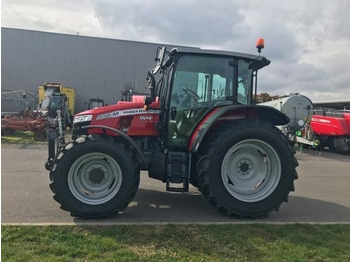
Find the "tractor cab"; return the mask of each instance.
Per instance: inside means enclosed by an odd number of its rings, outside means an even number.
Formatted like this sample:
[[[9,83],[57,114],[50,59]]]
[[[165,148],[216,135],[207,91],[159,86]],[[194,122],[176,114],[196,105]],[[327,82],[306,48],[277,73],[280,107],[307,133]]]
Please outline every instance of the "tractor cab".
[[[159,101],[160,106],[164,113],[164,120],[163,128],[166,135],[166,143],[168,147],[186,150],[191,135],[200,122],[212,111],[218,107],[237,105],[250,105],[255,103],[254,98],[254,85],[257,81],[257,70],[267,65],[271,62],[264,57],[232,52],[205,50],[190,48],[175,48],[168,53],[164,47],[158,50],[157,64],[153,72],[149,73],[149,80],[151,91],[151,96],[146,99],[146,104],[152,102]],[[162,74],[161,79],[156,86],[154,74]],[[169,56],[167,60],[163,63],[165,55]]]
[[[63,113],[65,110],[67,98],[64,94],[60,93],[52,93],[48,108],[48,113],[50,117],[55,118],[57,117],[57,112],[58,110]]]

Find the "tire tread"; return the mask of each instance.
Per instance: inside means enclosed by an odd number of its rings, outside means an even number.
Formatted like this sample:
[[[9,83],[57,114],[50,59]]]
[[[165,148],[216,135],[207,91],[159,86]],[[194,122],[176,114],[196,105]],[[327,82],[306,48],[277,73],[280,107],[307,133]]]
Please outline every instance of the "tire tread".
[[[199,185],[199,189],[206,199],[218,209],[227,215],[242,218],[246,217],[254,219],[260,217],[266,217],[270,212],[274,210],[278,211],[282,202],[288,202],[288,198],[289,192],[295,190],[294,184],[294,180],[299,178],[296,171],[294,171],[293,180],[290,187],[290,191],[280,198],[280,200],[276,205],[265,211],[260,213],[240,212],[227,206],[220,201],[220,197],[218,197],[210,184],[209,179],[210,176],[209,171],[210,162],[216,147],[222,143],[224,137],[229,136],[232,132],[236,132],[243,128],[252,127],[256,127],[257,122],[261,128],[270,130],[277,136],[281,136],[283,141],[289,149],[289,153],[292,155],[294,168],[298,167],[298,162],[295,156],[295,150],[291,147],[287,138],[283,135],[281,131],[270,124],[262,121],[240,120],[236,122],[241,124],[227,124],[220,127],[209,136],[203,143],[199,150],[197,166],[196,166]]]
[[[64,155],[59,159],[55,159],[54,164],[55,168],[50,172],[50,178],[51,182],[49,186],[51,190],[54,194],[53,196],[54,200],[61,204],[60,208],[65,211],[70,212],[72,217],[79,217],[83,219],[95,219],[110,218],[123,211],[134,198],[136,194],[140,180],[140,170],[139,170],[135,155],[132,153],[131,149],[126,146],[123,142],[117,139],[107,139],[95,136],[85,136],[85,140],[83,142],[74,140],[73,142],[73,146],[67,150],[65,147],[55,154],[58,156],[61,152]],[[118,207],[111,211],[97,214],[90,215],[83,212],[73,210],[65,204],[66,200],[64,194],[57,194],[57,188],[56,179],[60,174],[57,172],[59,165],[64,164],[65,156],[67,153],[72,154],[76,153],[77,147],[87,143],[105,143],[109,145],[114,142],[114,147],[118,147],[124,151],[127,156],[130,160],[133,174],[138,174],[136,175],[130,176],[134,178],[133,185],[133,189],[129,192],[127,197],[123,203]]]

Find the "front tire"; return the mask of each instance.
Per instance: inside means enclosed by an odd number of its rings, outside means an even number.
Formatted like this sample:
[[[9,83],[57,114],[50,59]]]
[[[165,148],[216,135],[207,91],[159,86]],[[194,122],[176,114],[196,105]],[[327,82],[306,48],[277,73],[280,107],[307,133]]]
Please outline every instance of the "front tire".
[[[290,191],[294,191],[294,180],[298,177],[295,169],[298,163],[294,156],[295,152],[289,144],[288,140],[277,128],[266,122],[251,120],[238,120],[233,123],[222,126],[212,133],[203,143],[199,151],[199,160],[197,166],[197,173],[200,190],[209,201],[220,210],[229,215],[236,215],[240,217],[249,217],[253,218],[265,216],[273,210],[278,210],[281,203],[288,201],[288,195]]]
[[[97,219],[106,217],[110,217],[125,209],[129,203],[133,200],[139,185],[140,173],[137,162],[132,152],[122,142],[104,139],[94,139],[90,137],[80,138],[66,145],[64,149],[58,154],[58,158],[54,164],[55,168],[50,173],[51,182],[50,187],[54,194],[54,199],[61,204],[61,209],[71,212],[71,215],[80,217],[84,219],[92,218]]]

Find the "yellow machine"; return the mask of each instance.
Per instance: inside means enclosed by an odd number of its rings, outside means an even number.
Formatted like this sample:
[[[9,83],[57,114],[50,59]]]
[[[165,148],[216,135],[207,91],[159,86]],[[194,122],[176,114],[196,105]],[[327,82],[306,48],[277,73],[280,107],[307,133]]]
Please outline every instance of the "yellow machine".
[[[38,87],[39,97],[39,103],[41,106],[46,95],[48,97],[52,95],[52,93],[58,93],[65,94],[67,98],[67,105],[69,110],[72,115],[74,115],[75,107],[76,94],[76,90],[75,89],[70,87],[66,87],[61,84],[57,83],[45,83],[45,84]]]
[[[57,117],[58,109],[61,113],[61,117],[63,118],[63,122],[65,126],[70,126],[71,124],[72,117],[74,114],[75,109],[76,91],[75,89],[70,87],[66,87],[61,84],[57,83],[46,83],[38,87],[40,111],[45,115],[52,121]]]

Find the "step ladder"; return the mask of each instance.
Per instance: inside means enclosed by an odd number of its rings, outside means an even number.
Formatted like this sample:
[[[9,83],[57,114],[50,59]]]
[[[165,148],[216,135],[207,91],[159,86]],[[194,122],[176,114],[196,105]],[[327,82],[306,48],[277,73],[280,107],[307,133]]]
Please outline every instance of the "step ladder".
[[[169,151],[167,155],[166,172],[166,190],[173,192],[188,192],[189,188],[190,168],[190,154],[187,152]],[[174,186],[173,184],[182,184],[178,186]]]

